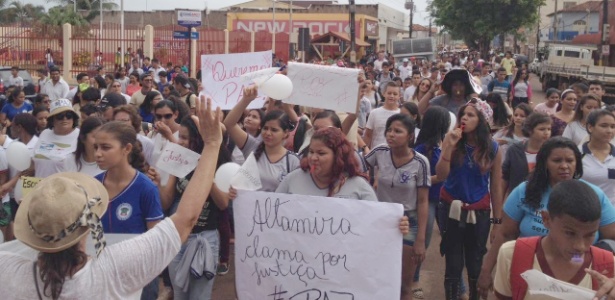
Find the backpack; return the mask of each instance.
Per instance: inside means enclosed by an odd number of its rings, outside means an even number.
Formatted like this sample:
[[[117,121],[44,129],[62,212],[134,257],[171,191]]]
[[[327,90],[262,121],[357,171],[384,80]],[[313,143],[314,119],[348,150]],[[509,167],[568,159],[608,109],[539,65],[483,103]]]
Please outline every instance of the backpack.
[[[189,92],[186,97],[185,101],[188,106],[189,110],[190,109],[192,108],[190,101],[190,99],[193,94],[192,92]]]
[[[511,263],[510,275],[510,279],[512,295],[512,300],[524,299],[528,288],[527,282],[521,276],[522,273],[533,268],[534,258],[537,246],[542,237],[534,236],[536,237],[521,238],[517,239],[516,242]],[[590,251],[592,255],[592,260],[591,265],[592,269],[601,273],[611,279],[614,275],[614,260],[613,253],[593,246],[591,246]],[[592,278],[592,289],[597,290],[600,283]]]

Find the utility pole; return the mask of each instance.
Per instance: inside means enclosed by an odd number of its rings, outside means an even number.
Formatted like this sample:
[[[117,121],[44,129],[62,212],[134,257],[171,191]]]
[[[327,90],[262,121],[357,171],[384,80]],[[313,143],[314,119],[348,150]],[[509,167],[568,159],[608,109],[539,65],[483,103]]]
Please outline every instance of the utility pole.
[[[405,8],[408,9],[409,9],[410,13],[409,18],[409,36],[410,40],[412,38],[413,28],[413,18],[414,4],[413,0],[406,0],[405,4]]]
[[[355,33],[355,15],[356,11],[355,0],[349,0],[349,14],[350,21],[349,19],[350,27],[350,61],[354,63],[355,61],[356,63],[356,55],[355,46],[356,42]]]
[[[603,0],[603,12],[602,21],[603,25],[602,27],[601,52],[601,65],[606,66],[604,65],[608,65],[608,63],[609,59],[604,57],[609,55],[609,51],[604,51],[604,48],[609,46],[610,42],[609,37],[610,25],[608,21],[608,0]]]
[[[557,14],[558,8],[558,0],[554,0],[555,2],[554,14],[553,33],[553,41],[557,41],[558,39],[557,35],[558,17],[558,12]]]
[[[275,3],[276,5],[276,0],[273,0],[273,13],[272,32],[272,50],[273,54],[275,54],[276,32],[276,15],[275,17],[276,12]]]
[[[538,50],[538,46],[540,42],[541,26],[541,22],[539,17],[537,26],[536,41],[536,50]],[[540,17],[540,11],[541,7],[539,5],[538,10],[538,16]]]
[[[429,26],[428,31],[429,29],[428,36],[431,37],[432,37],[432,19],[430,15],[429,22]]]

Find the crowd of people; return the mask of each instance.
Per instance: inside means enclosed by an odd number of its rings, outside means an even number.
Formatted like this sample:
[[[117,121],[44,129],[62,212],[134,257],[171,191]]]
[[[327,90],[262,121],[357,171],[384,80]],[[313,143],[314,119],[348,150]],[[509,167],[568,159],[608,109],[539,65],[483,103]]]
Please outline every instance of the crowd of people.
[[[215,278],[229,272],[233,225],[231,209],[237,190],[221,191],[212,181],[216,169],[226,162],[242,163],[253,156],[258,167],[262,191],[398,203],[404,206],[404,217],[396,221],[403,236],[401,300],[431,298],[422,290],[421,268],[436,225],[442,238],[438,252],[444,257],[444,288],[446,299],[480,299],[493,291],[498,299],[531,299],[519,273],[536,268],[547,275],[615,297],[612,251],[605,240],[615,239],[615,115],[612,107],[604,104],[605,88],[598,80],[563,90],[549,89],[544,100],[533,97],[527,65],[517,65],[511,53],[484,60],[477,55],[441,56],[436,62],[407,58],[398,63],[382,52],[359,64],[357,112],[349,114],[313,107],[298,107],[270,98],[262,109],[247,109],[258,94],[257,86],[245,87],[241,100],[230,112],[212,111],[211,100],[200,95],[201,81],[190,77],[181,65],[162,68],[158,60],[132,61],[129,72],[120,61],[113,75],[100,68],[97,75],[77,74],[77,85],[71,89],[55,66],[39,71],[38,95],[29,101],[15,71],[0,113],[0,194],[2,201],[0,228],[6,242],[16,238],[40,253],[35,262],[13,254],[0,252],[0,293],[9,299],[79,299],[95,294],[107,299],[122,299],[141,292],[141,299],[155,299],[169,293],[176,299],[211,299]],[[195,170],[180,179],[155,167],[164,147],[171,142],[209,158],[200,160]],[[23,142],[32,153],[31,168],[19,171],[9,165],[5,150],[13,141]],[[33,191],[19,200],[14,189],[23,175],[44,178]],[[104,233],[131,233],[140,237],[105,248]],[[88,258],[84,248],[90,232],[97,248],[96,257]],[[201,278],[190,275],[193,260],[203,262]],[[350,67],[343,61],[336,61],[331,67]],[[600,242],[607,251],[592,246]]]

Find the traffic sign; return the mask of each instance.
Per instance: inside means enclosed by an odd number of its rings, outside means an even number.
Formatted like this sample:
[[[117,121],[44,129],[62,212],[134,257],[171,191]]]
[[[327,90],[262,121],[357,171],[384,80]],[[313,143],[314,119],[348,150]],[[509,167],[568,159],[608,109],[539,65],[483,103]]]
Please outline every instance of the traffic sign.
[[[178,25],[186,27],[197,27],[201,26],[201,19],[202,21],[201,11],[178,11]]]
[[[179,31],[174,31],[173,34],[173,38],[176,39],[198,39],[199,37],[199,33],[197,32]]]

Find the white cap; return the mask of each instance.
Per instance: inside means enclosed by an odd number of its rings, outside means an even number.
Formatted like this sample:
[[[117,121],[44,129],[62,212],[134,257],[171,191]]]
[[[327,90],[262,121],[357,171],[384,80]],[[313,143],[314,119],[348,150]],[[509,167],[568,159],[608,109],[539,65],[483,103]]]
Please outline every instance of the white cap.
[[[409,61],[406,57],[405,59],[404,57],[403,62],[408,62]]]

